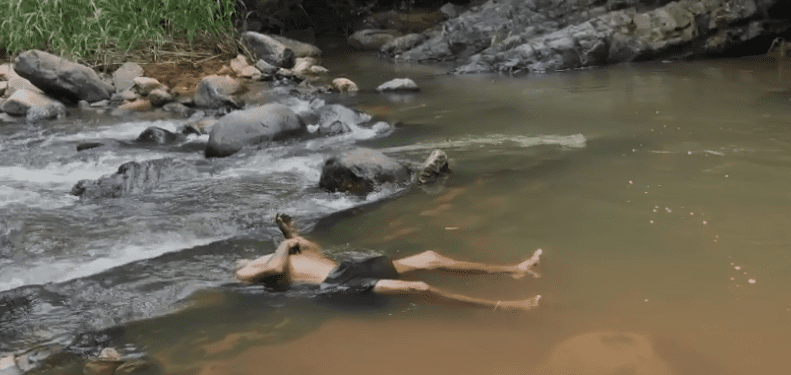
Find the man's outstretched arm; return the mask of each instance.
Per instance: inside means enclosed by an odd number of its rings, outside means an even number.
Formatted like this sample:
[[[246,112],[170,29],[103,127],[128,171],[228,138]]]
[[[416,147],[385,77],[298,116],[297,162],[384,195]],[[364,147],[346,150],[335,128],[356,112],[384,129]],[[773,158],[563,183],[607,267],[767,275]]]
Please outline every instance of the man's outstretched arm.
[[[281,281],[284,277],[287,282],[289,275],[290,263],[289,259],[290,255],[300,251],[299,245],[300,241],[296,239],[289,239],[280,243],[274,253],[269,256],[263,257],[250,262],[236,272],[236,276],[238,280],[251,283],[260,281],[275,276],[279,276]]]

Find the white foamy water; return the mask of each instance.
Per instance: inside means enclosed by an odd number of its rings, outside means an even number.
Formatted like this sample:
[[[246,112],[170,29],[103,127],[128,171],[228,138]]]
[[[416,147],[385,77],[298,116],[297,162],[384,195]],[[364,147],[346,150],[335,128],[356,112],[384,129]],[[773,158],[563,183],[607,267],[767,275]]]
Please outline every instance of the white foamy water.
[[[288,157],[280,156],[283,152],[284,148],[280,148],[261,152],[215,175],[214,179],[238,178],[238,177],[254,175],[268,175],[274,173],[290,173],[295,175],[301,180],[306,182],[313,181],[318,182],[320,175],[322,166],[324,159],[324,155],[318,154],[313,154],[301,156],[294,156]]]
[[[16,188],[9,186],[0,186],[0,208],[15,204],[45,209],[54,209],[68,206],[79,200],[78,197],[65,194],[57,194],[43,195],[25,188]]]
[[[3,266],[3,271],[0,275],[0,291],[9,290],[21,286],[43,284],[52,282],[57,283],[88,276],[102,272],[112,268],[140,260],[153,258],[171,252],[187,248],[204,245],[224,239],[224,237],[208,238],[196,238],[182,235],[178,233],[162,233],[154,235],[149,235],[145,243],[127,244],[116,244],[111,252],[91,259],[52,259],[40,260],[33,264],[25,264],[19,265],[12,263]],[[107,251],[105,250],[87,250],[86,255],[94,252]]]
[[[0,166],[0,207],[12,204],[25,204],[45,208],[61,207],[73,203],[74,199],[69,194],[72,187],[82,179],[97,179],[105,175],[115,173],[120,165],[132,161],[139,162],[164,158],[171,155],[155,152],[137,153],[133,155],[123,155],[110,151],[99,153],[97,158],[90,160],[74,160],[67,162],[52,162],[40,168],[17,166]]]
[[[461,149],[474,147],[501,146],[533,147],[543,145],[555,145],[563,147],[578,149],[586,147],[587,141],[585,137],[581,134],[567,135],[544,135],[532,136],[514,135],[495,134],[479,137],[468,137],[459,139],[434,142],[425,142],[407,146],[393,147],[381,150],[388,153],[440,149],[446,150],[451,149]]]
[[[60,134],[54,135],[45,142],[45,144],[51,143],[56,141],[61,142],[79,141],[99,139],[130,140],[129,141],[136,139],[146,129],[153,126],[161,128],[175,133],[178,127],[187,120],[161,120],[155,121],[128,122],[107,126],[98,127],[94,130],[88,130],[73,134]]]

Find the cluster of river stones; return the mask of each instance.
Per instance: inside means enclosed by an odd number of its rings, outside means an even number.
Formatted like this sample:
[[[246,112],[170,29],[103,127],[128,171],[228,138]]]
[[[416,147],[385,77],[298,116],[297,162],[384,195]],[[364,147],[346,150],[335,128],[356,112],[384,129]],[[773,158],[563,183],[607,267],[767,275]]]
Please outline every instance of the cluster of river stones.
[[[276,141],[338,135],[351,131],[350,126],[370,129],[384,136],[393,130],[389,124],[339,104],[328,104],[318,96],[326,92],[354,92],[360,89],[351,80],[340,77],[323,86],[305,85],[315,76],[329,73],[317,63],[321,52],[316,46],[276,36],[247,32],[242,36],[258,61],[252,66],[242,54],[217,74],[203,77],[190,95],[180,95],[153,78],[143,77],[143,69],[135,63],[125,63],[105,80],[91,68],[42,51],[32,50],[20,54],[12,65],[5,65],[0,72],[4,94],[0,107],[4,113],[0,121],[42,121],[67,115],[63,102],[74,103],[84,110],[97,110],[119,115],[159,108],[191,119],[176,133],[158,127],[149,127],[134,141],[144,144],[183,144],[190,133],[210,135],[204,151],[206,158],[227,157],[247,147],[262,147]],[[447,172],[447,157],[440,151],[435,152],[421,167],[400,162],[372,149],[354,148],[340,153],[326,160],[319,185],[329,191],[365,195],[384,183],[403,185],[425,182]],[[197,166],[168,158],[141,162],[129,162],[120,166],[117,172],[95,180],[82,180],[70,192],[83,198],[116,198],[155,188],[168,180],[198,176]],[[245,83],[272,79],[278,83],[269,102],[246,105],[238,96]],[[412,79],[402,78],[385,82],[375,89],[379,92],[412,92],[420,90]],[[87,142],[77,146],[77,152],[105,145],[100,142]]]

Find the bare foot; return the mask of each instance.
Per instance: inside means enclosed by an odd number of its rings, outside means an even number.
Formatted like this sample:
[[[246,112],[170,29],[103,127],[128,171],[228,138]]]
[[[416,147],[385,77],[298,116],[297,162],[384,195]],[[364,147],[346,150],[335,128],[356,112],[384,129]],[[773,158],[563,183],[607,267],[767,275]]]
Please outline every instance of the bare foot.
[[[517,271],[511,275],[516,279],[520,279],[527,274],[530,274],[537,278],[541,276],[531,268],[539,264],[540,260],[539,258],[542,253],[542,249],[537,249],[530,258],[516,266]]]
[[[281,231],[286,239],[294,238],[299,235],[294,227],[292,218],[288,215],[283,213],[278,213],[276,216],[275,221]]]
[[[498,303],[494,310],[500,310],[512,312],[515,311],[527,311],[532,309],[538,307],[541,296],[537,294],[536,296],[525,300],[519,301],[503,301]]]

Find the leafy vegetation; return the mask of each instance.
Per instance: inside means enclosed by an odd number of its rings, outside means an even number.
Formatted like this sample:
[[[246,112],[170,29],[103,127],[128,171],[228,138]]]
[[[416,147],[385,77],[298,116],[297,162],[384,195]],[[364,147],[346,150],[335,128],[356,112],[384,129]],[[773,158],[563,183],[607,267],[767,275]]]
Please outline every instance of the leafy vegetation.
[[[0,0],[0,14],[4,15],[0,26],[0,49],[11,55],[35,48],[44,50],[80,61],[97,64],[109,60],[119,60],[135,50],[146,52],[156,59],[157,55],[176,49],[189,50],[197,42],[202,42],[204,46],[219,43],[235,43],[234,18],[236,0],[9,0]]]

